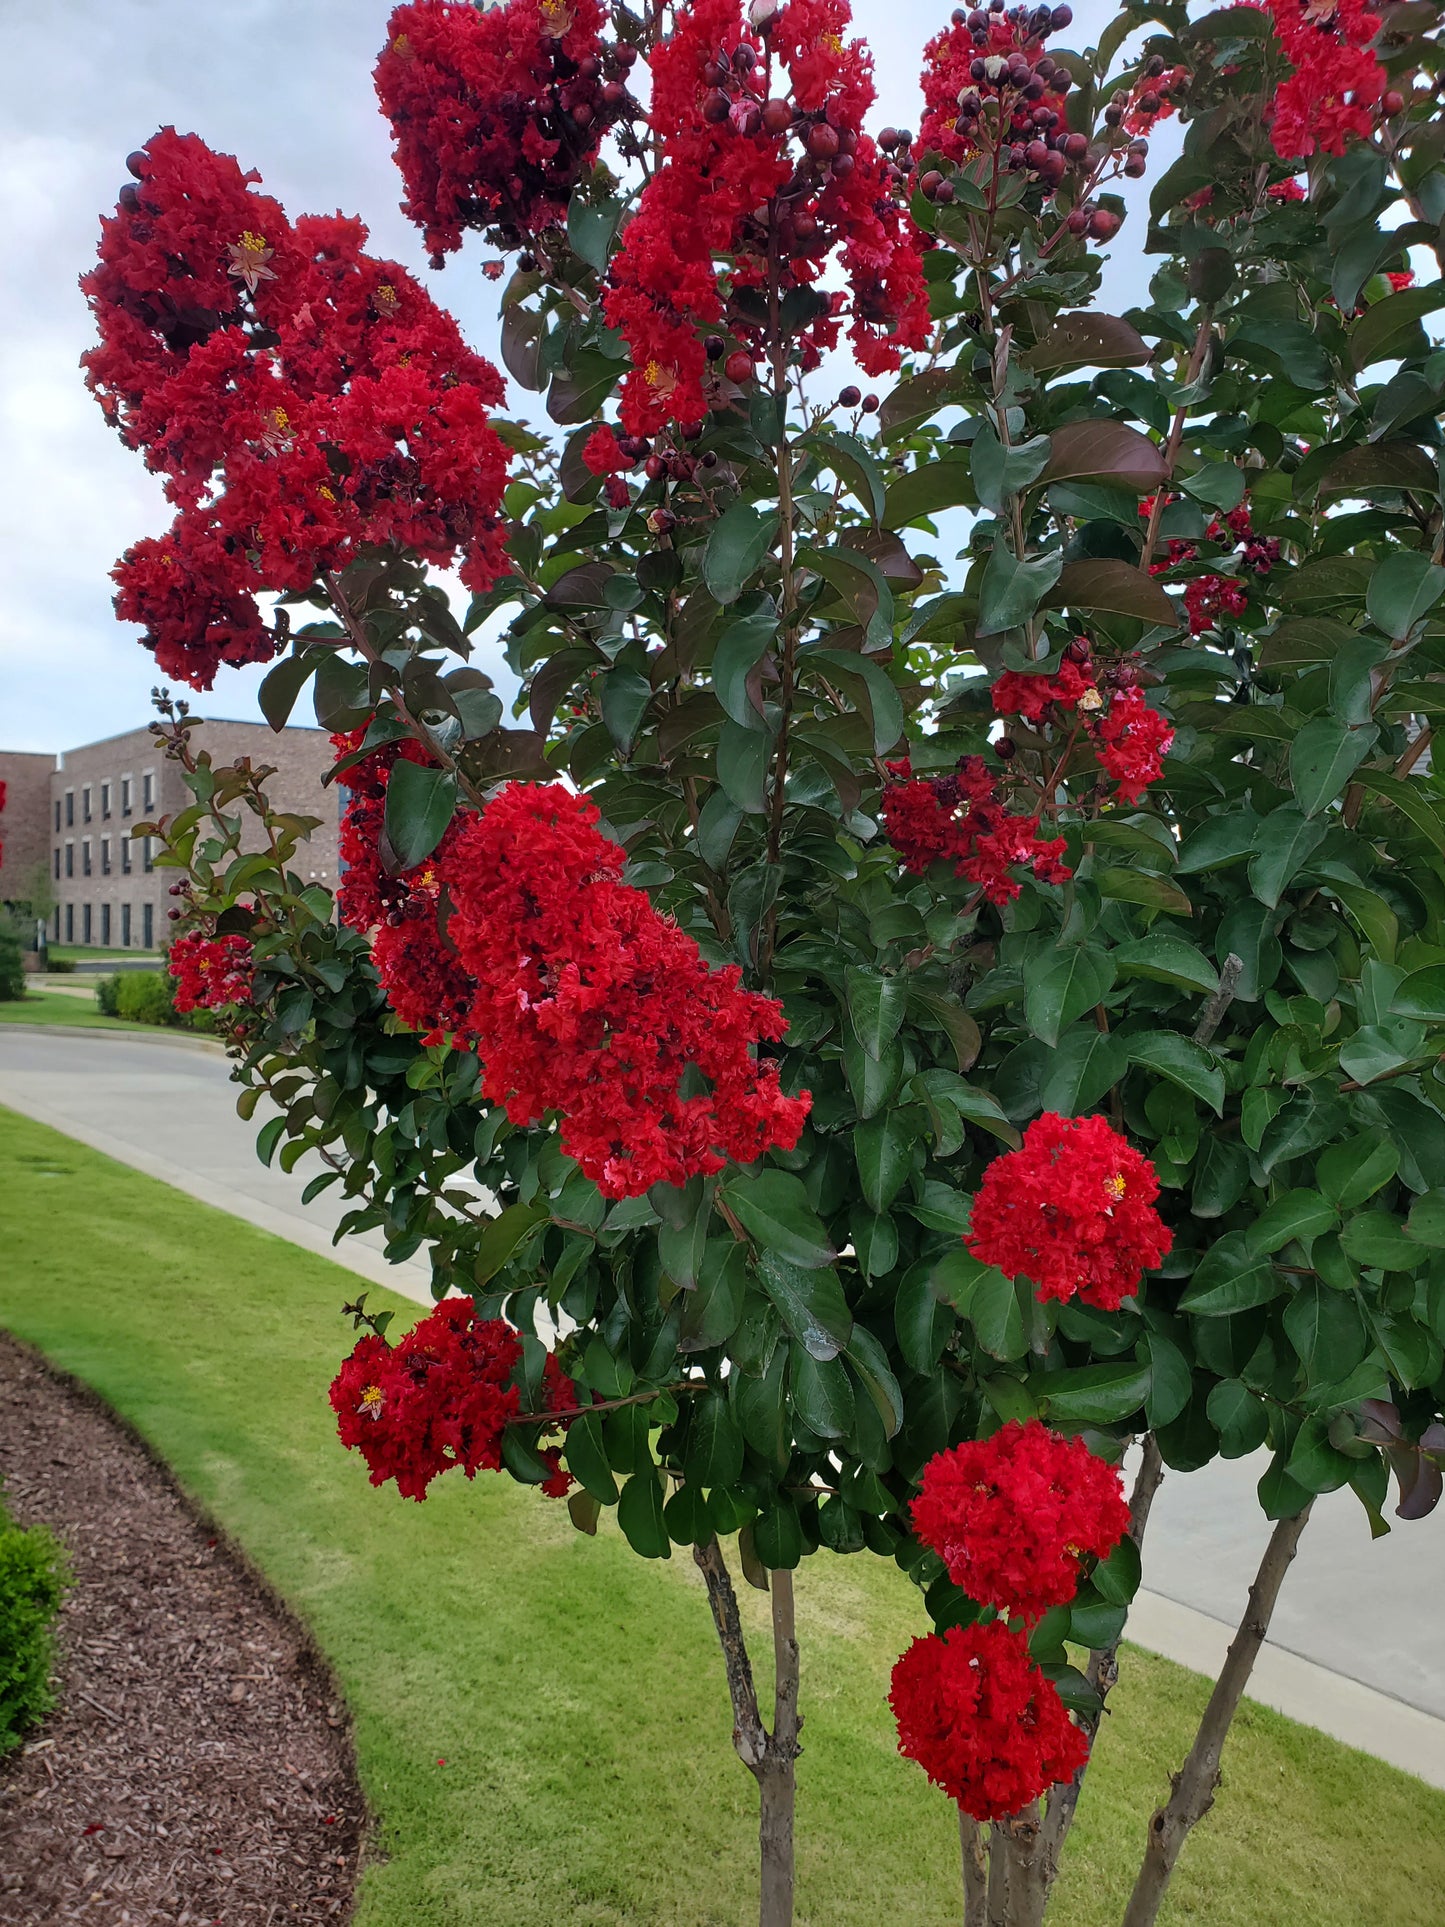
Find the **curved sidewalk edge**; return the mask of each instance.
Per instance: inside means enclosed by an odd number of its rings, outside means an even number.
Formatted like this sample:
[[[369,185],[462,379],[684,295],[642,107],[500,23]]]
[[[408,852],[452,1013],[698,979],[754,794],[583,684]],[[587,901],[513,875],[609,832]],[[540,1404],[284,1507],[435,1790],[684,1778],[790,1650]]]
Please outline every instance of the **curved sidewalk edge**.
[[[1445,1788],[1445,1721],[1266,1640],[1258,1656],[1246,1692],[1250,1699],[1441,1788]],[[1143,1588],[1131,1603],[1124,1640],[1195,1671],[1217,1679],[1235,1628],[1200,1611]]]
[[[204,1050],[214,1055],[226,1056],[225,1046],[220,1040],[198,1033],[153,1026],[117,1027],[113,1029],[98,1025],[33,1023],[19,1021],[0,1024],[0,1033],[47,1037],[81,1035],[86,1039],[107,1038],[124,1042],[141,1042]]]

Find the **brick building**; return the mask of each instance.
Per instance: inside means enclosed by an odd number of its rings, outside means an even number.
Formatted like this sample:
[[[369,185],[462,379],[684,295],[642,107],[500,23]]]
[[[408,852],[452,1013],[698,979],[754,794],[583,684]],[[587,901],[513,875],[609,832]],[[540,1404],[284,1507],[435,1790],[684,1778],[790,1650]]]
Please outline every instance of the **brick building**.
[[[56,759],[49,754],[0,751],[0,879],[0,903],[29,903],[45,893],[36,889],[40,873],[48,874],[51,866],[50,777]]]
[[[172,873],[155,865],[158,840],[131,836],[136,823],[174,816],[193,802],[177,767],[163,756],[149,730],[140,729],[50,757],[0,757],[0,777],[10,763],[43,764],[44,853],[53,903],[49,933],[53,943],[149,951],[164,944]],[[296,868],[304,878],[335,887],[338,869],[338,794],[321,782],[333,759],[328,734],[318,729],[289,727],[278,734],[262,723],[209,720],[195,728],[191,741],[220,767],[244,757],[277,768],[266,789],[276,808],[321,818],[321,825],[297,852]],[[35,810],[36,773],[26,768],[22,785],[10,784],[7,821],[21,787],[20,818],[29,825]],[[248,844],[260,837],[247,817]]]

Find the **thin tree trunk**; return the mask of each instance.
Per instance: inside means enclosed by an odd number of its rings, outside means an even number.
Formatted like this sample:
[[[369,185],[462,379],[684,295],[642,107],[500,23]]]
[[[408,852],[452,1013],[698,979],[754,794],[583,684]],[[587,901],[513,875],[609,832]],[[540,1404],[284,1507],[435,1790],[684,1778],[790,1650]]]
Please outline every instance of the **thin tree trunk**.
[[[1042,1836],[1046,1896],[1057,1877],[1063,1848],[1073,1822],[1089,1760],[1085,1760],[1070,1781],[1051,1789]],[[1152,1432],[1144,1437],[1143,1454],[1131,1494],[1129,1536],[1137,1547],[1141,1546],[1155,1495],[1164,1476],[1163,1461]],[[1090,1740],[1090,1756],[1102,1722],[1103,1704],[1118,1678],[1117,1639],[1107,1647],[1090,1652],[1085,1675],[1101,1700],[1100,1711],[1082,1718]]]
[[[1041,1927],[1048,1898],[1049,1886],[1043,1836],[1042,1808],[1036,1799],[1024,1810],[996,1824],[996,1832],[1002,1836],[1007,1867],[1007,1919],[1010,1927]]]
[[[993,1822],[990,1828],[988,1844],[989,1869],[987,1899],[986,1927],[1010,1927],[1010,1864],[1007,1838],[999,1822]]]
[[[759,1710],[751,1665],[742,1632],[736,1595],[716,1538],[706,1546],[694,1548],[694,1560],[703,1576],[724,1659],[734,1717],[733,1746],[758,1783],[760,1803],[760,1927],[790,1927],[793,1920],[795,1762],[799,1752],[799,1656],[795,1626],[792,1572],[775,1571],[770,1575],[775,1654],[775,1714],[772,1734],[766,1729]]]
[[[1279,1592],[1311,1510],[1308,1505],[1299,1515],[1277,1522],[1250,1591],[1249,1602],[1183,1768],[1174,1778],[1171,1798],[1151,1819],[1144,1861],[1123,1920],[1123,1927],[1153,1927],[1176,1863],[1190,1831],[1209,1809],[1220,1780],[1220,1764],[1227,1734],[1267,1631]]]
[[[988,1879],[987,1851],[980,1824],[960,1808],[959,1821],[962,1858],[964,1905],[964,1927],[987,1927]]]

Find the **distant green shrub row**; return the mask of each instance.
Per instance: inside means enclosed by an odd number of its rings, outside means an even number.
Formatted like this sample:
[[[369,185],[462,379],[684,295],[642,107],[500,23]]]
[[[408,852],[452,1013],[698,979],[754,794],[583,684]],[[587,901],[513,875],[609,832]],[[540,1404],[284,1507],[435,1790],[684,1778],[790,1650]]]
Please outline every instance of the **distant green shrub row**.
[[[15,936],[0,930],[0,1001],[13,1001],[21,999],[25,993],[25,977],[21,947]]]
[[[103,1014],[142,1024],[185,1028],[206,1033],[214,1030],[214,1020],[209,1012],[199,1010],[188,1014],[177,1012],[173,999],[174,983],[168,973],[154,971],[130,971],[116,973],[100,980],[96,991],[98,1007]]]

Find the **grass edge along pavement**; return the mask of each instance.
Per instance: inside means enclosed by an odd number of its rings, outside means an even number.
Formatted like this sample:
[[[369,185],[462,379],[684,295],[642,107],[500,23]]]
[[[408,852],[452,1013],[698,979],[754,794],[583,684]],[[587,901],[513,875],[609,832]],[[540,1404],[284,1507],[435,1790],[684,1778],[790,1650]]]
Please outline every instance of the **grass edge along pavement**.
[[[729,1926],[755,1918],[753,1784],[731,1755],[727,1696],[706,1606],[689,1558],[649,1568],[605,1528],[595,1541],[574,1534],[563,1507],[500,1480],[441,1480],[424,1506],[367,1487],[363,1467],[335,1444],[325,1386],[352,1337],[337,1308],[355,1289],[349,1273],[0,1109],[0,1321],[95,1389],[136,1426],[309,1624],[350,1699],[362,1781],[377,1817],[376,1857],[361,1883],[360,1927]],[[1313,1927],[1351,1927],[1380,1916],[1400,1927],[1429,1927],[1445,1915],[1445,1794],[1249,1703],[1229,1741],[1222,1796],[1186,1852],[1163,1919],[1251,1927],[1307,1918]],[[924,1618],[902,1576],[820,1553],[797,1575],[807,1721],[799,1791],[799,1927],[843,1927],[877,1917],[914,1927],[941,1927],[958,1919],[957,1835],[951,1805],[897,1754],[885,1695],[891,1662]],[[1130,1648],[1066,1860],[1061,1912],[1070,1927],[1116,1927],[1142,1846],[1139,1824],[1182,1756],[1208,1682]],[[764,1601],[749,1593],[743,1605],[765,1677]]]
[[[28,992],[22,999],[0,1001],[0,1025],[16,1025],[135,1031],[143,1029],[140,1025],[102,1014],[92,999],[88,1001],[66,992]]]

